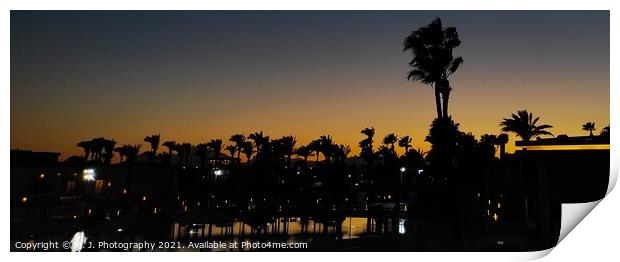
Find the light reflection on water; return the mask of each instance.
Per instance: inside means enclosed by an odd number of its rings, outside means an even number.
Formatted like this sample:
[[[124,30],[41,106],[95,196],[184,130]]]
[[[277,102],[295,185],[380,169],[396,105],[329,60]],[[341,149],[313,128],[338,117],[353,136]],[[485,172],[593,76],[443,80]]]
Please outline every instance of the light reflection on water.
[[[209,238],[209,224],[193,224],[187,225],[173,224],[173,241],[203,241],[207,239],[217,240],[240,241],[251,241],[259,239],[272,239],[288,243],[299,242],[311,242],[318,239],[352,239],[362,237],[368,234],[391,234],[392,228],[390,219],[384,223],[363,217],[348,217],[343,220],[341,226],[339,235],[334,225],[328,226],[326,230],[325,224],[308,220],[305,226],[299,218],[291,218],[287,223],[283,220],[276,220],[276,222],[267,224],[263,232],[252,231],[252,226],[238,221],[227,227],[226,226],[220,227],[216,225],[211,225],[211,233]],[[405,234],[406,232],[404,219],[398,220],[398,234]]]

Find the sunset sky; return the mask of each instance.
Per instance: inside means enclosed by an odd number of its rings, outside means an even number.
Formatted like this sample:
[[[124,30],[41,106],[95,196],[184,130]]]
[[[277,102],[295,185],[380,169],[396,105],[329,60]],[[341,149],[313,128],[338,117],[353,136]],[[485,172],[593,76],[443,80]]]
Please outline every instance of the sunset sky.
[[[436,17],[441,17],[445,26],[456,26],[463,44],[454,51],[466,61],[451,80],[454,89],[450,97],[450,113],[464,132],[500,134],[499,122],[517,110],[526,109],[541,117],[540,122],[553,125],[553,134],[586,135],[581,129],[583,122],[594,121],[599,129],[609,124],[610,79],[609,11],[601,11],[315,11],[93,12],[41,12],[11,11],[11,148],[61,152],[61,159],[82,153],[76,142],[97,137],[114,138],[118,145],[144,143],[144,136],[160,133],[162,141],[171,140],[196,144],[217,138],[227,141],[230,134],[263,131],[273,138],[295,134],[300,145],[327,133],[338,143],[351,145],[354,155],[359,152],[360,129],[375,126],[378,142],[388,133],[413,136],[413,145],[427,151],[430,145],[423,141],[435,113],[433,92],[430,87],[405,79],[411,54],[402,51],[402,42],[411,31],[428,24]],[[511,135],[508,151],[514,150],[515,137]]]

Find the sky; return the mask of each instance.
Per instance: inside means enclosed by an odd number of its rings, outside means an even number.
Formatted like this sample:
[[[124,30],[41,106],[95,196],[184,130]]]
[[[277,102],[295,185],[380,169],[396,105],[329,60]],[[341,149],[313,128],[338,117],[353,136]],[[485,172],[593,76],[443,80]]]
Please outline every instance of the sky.
[[[350,145],[356,155],[363,128],[373,126],[377,131],[377,142],[388,133],[412,136],[414,147],[427,151],[431,146],[423,140],[436,113],[432,88],[406,79],[411,54],[402,51],[402,42],[409,33],[440,16],[445,26],[456,27],[462,43],[454,52],[466,61],[451,79],[450,113],[463,131],[477,135],[500,133],[499,121],[524,108],[542,118],[539,122],[555,126],[550,130],[553,134],[586,135],[581,129],[583,122],[594,121],[599,130],[609,124],[610,82],[609,11],[95,11],[11,11],[11,78],[10,83],[11,147],[39,151],[61,152],[61,159],[82,154],[76,143],[98,137],[113,138],[118,145],[143,143],[146,135],[161,134],[161,139],[195,144],[219,138],[225,141],[234,133],[248,134],[261,130],[273,138],[294,134],[300,146],[327,133],[338,143]],[[516,138],[512,134],[507,149],[512,152]]]

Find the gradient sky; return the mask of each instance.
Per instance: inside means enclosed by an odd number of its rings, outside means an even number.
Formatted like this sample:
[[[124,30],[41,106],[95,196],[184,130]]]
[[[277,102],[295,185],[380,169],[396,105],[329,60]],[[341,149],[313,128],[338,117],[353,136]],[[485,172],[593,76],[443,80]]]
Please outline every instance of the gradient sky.
[[[609,124],[609,11],[294,11],[114,12],[51,12],[11,11],[11,148],[61,152],[61,158],[83,154],[76,142],[102,136],[115,139],[118,145],[141,143],[146,135],[161,133],[162,139],[200,143],[217,137],[227,141],[230,134],[262,130],[273,138],[291,134],[296,136],[299,144],[304,144],[323,134],[331,134],[336,142],[351,145],[357,155],[361,128],[375,126],[378,140],[388,133],[413,136],[413,145],[427,151],[430,145],[423,141],[435,113],[433,92],[430,87],[406,79],[410,54],[402,51],[402,42],[409,32],[430,23],[434,17],[441,17],[445,26],[455,26],[463,43],[454,53],[464,57],[465,63],[451,80],[454,89],[450,98],[450,113],[464,131],[480,136],[485,133],[498,134],[501,119],[522,108],[541,116],[541,122],[554,125],[553,134],[586,135],[581,129],[583,122],[594,121],[599,129]],[[514,148],[515,137],[511,135],[508,151]]]

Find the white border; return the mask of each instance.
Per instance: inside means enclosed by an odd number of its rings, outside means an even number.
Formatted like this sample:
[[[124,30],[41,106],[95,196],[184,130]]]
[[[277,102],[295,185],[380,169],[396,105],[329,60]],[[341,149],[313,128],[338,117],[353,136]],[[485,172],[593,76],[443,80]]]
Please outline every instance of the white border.
[[[485,9],[508,10],[548,9],[585,10],[611,10],[611,46],[618,46],[618,22],[617,9],[612,6],[612,1],[552,1],[544,2],[537,0],[507,1],[461,1],[455,0],[433,1],[369,1],[365,0],[351,1],[335,1],[323,0],[302,2],[265,0],[257,1],[232,1],[204,2],[179,0],[171,1],[122,1],[118,0],[94,2],[88,1],[45,0],[31,1],[4,0],[2,4],[4,8],[2,15],[2,35],[10,36],[10,10],[51,9],[87,10],[92,9],[117,10],[130,9],[157,10],[218,9],[274,10],[301,9],[328,10],[332,9],[345,10],[389,10],[393,9],[424,10],[446,9],[451,10],[476,10]],[[67,260],[109,261],[115,259],[129,259],[134,258],[154,260],[177,260],[181,259],[210,260],[245,260],[272,261],[276,260],[291,261],[314,261],[318,259],[341,260],[359,260],[376,261],[390,259],[413,259],[447,261],[495,261],[533,259],[546,255],[549,250],[535,253],[348,253],[319,253],[309,254],[287,253],[234,253],[230,254],[216,253],[199,253],[183,254],[175,253],[121,254],[117,253],[75,254],[55,253],[35,254],[14,253],[8,254],[9,261],[18,260],[32,261],[41,259],[48,260]],[[584,221],[588,221],[573,230],[546,260],[559,261],[592,258],[618,258],[617,248],[619,208],[618,193],[611,192]],[[0,159],[4,173],[0,189],[4,192],[3,210],[8,210],[9,170],[10,127],[3,124],[1,142],[5,149],[0,151]],[[619,105],[614,103],[618,95],[617,76],[619,72],[617,67],[618,53],[612,48],[610,58],[611,74],[611,124],[615,127],[618,122]],[[2,78],[6,84],[10,82],[10,52],[8,36],[2,42]],[[9,88],[2,88],[0,95],[2,111],[0,115],[4,123],[10,123],[10,101]],[[7,253],[9,249],[9,215],[6,211],[1,223],[4,237],[0,240]],[[618,172],[618,149],[611,146],[612,171],[615,182]],[[616,131],[612,137],[612,145],[619,145],[618,137]]]

